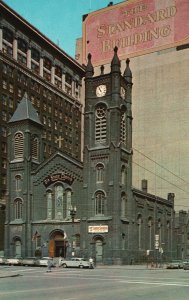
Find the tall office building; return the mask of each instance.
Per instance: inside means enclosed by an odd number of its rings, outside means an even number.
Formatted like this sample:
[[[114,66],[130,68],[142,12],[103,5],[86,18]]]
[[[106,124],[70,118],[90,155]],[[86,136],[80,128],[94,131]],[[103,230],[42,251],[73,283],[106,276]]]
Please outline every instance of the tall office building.
[[[40,119],[44,126],[43,137],[45,141],[43,154],[44,158],[48,158],[56,149],[61,149],[70,156],[79,160],[81,159],[81,115],[82,110],[81,95],[81,84],[84,71],[83,67],[79,64],[55,44],[3,2],[0,0],[0,100],[0,129],[1,127],[0,144],[0,194],[1,204],[5,204],[6,196],[6,176],[7,154],[7,123],[10,119],[18,104],[26,92],[37,111]]]

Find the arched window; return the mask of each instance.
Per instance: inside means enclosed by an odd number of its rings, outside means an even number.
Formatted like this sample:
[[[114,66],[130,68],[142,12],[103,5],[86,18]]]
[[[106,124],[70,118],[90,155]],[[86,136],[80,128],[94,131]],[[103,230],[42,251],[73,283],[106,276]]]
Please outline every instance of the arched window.
[[[149,228],[148,232],[149,242],[148,249],[151,250],[153,249],[152,244],[153,239],[152,232],[152,217],[149,217],[148,220],[148,230]]]
[[[124,185],[126,184],[126,167],[124,166],[122,166],[121,171],[121,184]]]
[[[72,205],[71,204],[71,190],[67,190],[66,193],[66,217],[69,218],[70,218],[70,210]]]
[[[95,139],[96,143],[102,143],[106,141],[107,121],[107,109],[105,105],[103,104],[101,104],[97,106],[95,113]]]
[[[125,110],[122,110],[121,113],[121,117],[120,132],[120,141],[121,143],[126,145],[127,137],[126,118],[126,114]]]
[[[171,248],[171,227],[170,220],[168,220],[166,225],[167,231],[167,237],[166,241],[168,252]]]
[[[157,223],[159,238],[159,242],[161,245],[162,239],[162,226],[161,219],[159,218]]]
[[[96,165],[96,181],[97,183],[101,182],[101,184],[104,180],[104,165],[101,163],[100,163]]]
[[[15,199],[14,204],[15,219],[22,219],[23,209],[23,205],[22,200],[18,198],[19,199]]]
[[[47,210],[47,219],[63,220],[65,219],[67,220],[71,218],[70,214],[70,210],[72,206],[72,191],[70,188],[64,189],[64,186],[59,183],[54,185],[54,187],[48,188],[46,192]]]
[[[125,193],[122,193],[121,198],[121,217],[125,217],[126,213],[126,197]]]
[[[138,222],[138,247],[140,251],[142,244],[142,216],[140,215],[138,215],[137,224]]]
[[[55,219],[62,220],[63,218],[63,192],[64,194],[63,186],[61,185],[56,185],[55,188]]]
[[[23,133],[19,132],[18,131],[15,135],[14,140],[14,155],[15,159],[23,159],[24,151],[24,138]]]
[[[98,191],[95,195],[95,211],[96,215],[104,215],[105,213],[105,196],[103,192],[102,191]]]
[[[51,191],[47,191],[47,219],[52,219],[53,208],[52,201],[52,192]]]
[[[16,175],[15,178],[15,189],[16,191],[20,191],[21,189],[21,175]]]
[[[75,247],[80,247],[80,234],[76,234],[75,237]]]
[[[37,160],[38,162],[39,156],[39,139],[36,137],[35,136],[32,140],[32,159]]]

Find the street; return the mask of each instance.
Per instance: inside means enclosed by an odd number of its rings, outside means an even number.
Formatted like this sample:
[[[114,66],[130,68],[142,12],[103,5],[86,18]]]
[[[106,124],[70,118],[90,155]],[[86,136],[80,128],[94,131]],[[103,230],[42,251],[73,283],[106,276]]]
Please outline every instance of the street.
[[[133,300],[137,299],[144,300],[178,300],[184,300],[188,299],[189,289],[189,271],[179,270],[153,269],[148,269],[145,267],[130,266],[98,267],[93,270],[87,269],[73,269],[53,268],[51,273],[47,273],[45,268],[13,266],[11,267],[1,266],[0,269],[9,268],[9,272],[17,272],[21,276],[0,279],[0,300],[27,300],[34,299],[39,300],[43,299],[48,300],[94,300],[98,299],[109,300],[124,300],[129,299]]]

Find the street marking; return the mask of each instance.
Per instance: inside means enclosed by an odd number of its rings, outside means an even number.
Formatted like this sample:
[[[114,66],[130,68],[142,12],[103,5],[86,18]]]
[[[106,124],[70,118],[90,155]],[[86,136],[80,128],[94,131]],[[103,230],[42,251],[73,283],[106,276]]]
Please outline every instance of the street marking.
[[[170,286],[176,286],[185,287],[189,287],[189,284],[176,283],[172,283],[158,282],[153,282],[137,281],[130,281],[124,280],[126,281],[118,281],[121,283],[137,284],[152,285]]]

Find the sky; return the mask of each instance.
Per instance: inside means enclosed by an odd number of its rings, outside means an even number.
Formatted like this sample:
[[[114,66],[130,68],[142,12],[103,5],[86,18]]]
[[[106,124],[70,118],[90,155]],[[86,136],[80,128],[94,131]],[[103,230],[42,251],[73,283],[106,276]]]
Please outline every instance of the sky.
[[[110,0],[30,0],[2,0],[25,19],[34,26],[42,33],[46,36],[61,48],[68,54],[73,57],[75,57],[75,47],[76,39],[82,36],[82,16],[91,12],[105,7],[109,4]],[[113,0],[112,2],[115,4],[126,1],[124,0]]]

